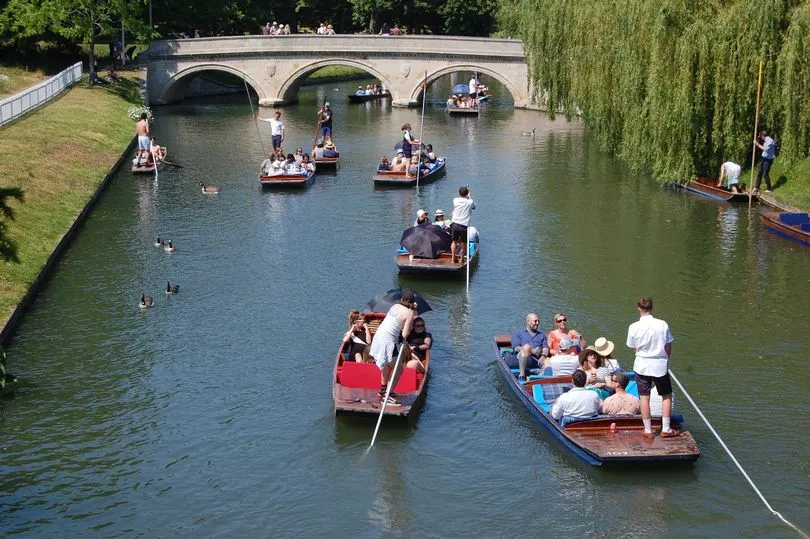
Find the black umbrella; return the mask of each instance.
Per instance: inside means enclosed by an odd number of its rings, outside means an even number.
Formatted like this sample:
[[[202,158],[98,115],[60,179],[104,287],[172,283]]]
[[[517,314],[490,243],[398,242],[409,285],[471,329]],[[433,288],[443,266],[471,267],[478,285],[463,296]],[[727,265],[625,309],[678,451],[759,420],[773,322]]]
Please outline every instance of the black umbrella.
[[[440,252],[446,251],[450,251],[452,237],[442,227],[435,225],[428,226],[417,226],[406,229],[403,233],[400,241],[400,245],[408,250],[411,255],[418,257],[429,258],[433,259],[437,258]]]
[[[391,289],[383,294],[379,294],[367,304],[371,312],[376,312],[387,313],[390,308],[395,304],[399,303],[402,293],[402,289]],[[426,312],[433,310],[422,296],[416,292],[413,292],[414,300],[417,305],[417,313],[421,315]]]

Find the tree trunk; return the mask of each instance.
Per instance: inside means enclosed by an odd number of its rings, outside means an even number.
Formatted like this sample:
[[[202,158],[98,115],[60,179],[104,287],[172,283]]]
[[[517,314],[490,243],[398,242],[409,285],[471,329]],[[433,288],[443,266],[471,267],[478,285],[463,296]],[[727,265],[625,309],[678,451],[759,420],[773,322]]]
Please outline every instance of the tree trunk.
[[[95,2],[91,2],[90,7],[90,42],[88,54],[90,81],[91,85],[95,81],[97,77],[95,65],[95,33],[96,25]]]

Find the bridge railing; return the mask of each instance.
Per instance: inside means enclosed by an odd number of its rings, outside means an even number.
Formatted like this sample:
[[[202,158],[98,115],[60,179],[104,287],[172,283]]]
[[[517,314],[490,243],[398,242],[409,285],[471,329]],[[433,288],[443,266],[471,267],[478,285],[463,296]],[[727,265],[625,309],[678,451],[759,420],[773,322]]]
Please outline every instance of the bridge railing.
[[[6,124],[43,105],[80,80],[83,73],[82,62],[78,62],[47,80],[0,101],[0,125]]]

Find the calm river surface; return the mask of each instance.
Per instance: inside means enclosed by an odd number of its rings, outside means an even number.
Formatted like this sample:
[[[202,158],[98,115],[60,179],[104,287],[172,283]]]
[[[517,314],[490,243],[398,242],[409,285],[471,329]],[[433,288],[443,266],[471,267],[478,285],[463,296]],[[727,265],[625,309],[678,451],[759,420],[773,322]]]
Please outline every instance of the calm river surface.
[[[567,453],[530,418],[500,379],[491,350],[491,337],[521,327],[528,310],[539,311],[544,330],[558,310],[591,341],[603,334],[616,342],[618,359],[631,366],[624,341],[637,297],[649,294],[675,334],[673,369],[778,512],[809,530],[810,478],[807,359],[810,355],[810,250],[767,233],[747,210],[664,189],[601,152],[582,125],[511,108],[508,96],[500,94],[479,118],[449,118],[441,107],[451,80],[432,86],[423,137],[448,159],[448,176],[420,190],[375,190],[370,179],[376,160],[400,138],[399,126],[409,120],[419,132],[419,111],[345,103],[356,82],[303,88],[298,105],[283,109],[289,152],[311,141],[317,100],[327,96],[333,101],[343,167],[300,193],[262,191],[255,180],[262,150],[246,97],[212,98],[157,109],[156,132],[182,170],[166,171],[156,180],[120,172],[21,327],[9,350],[11,369],[25,381],[13,398],[0,401],[0,535],[33,537],[122,536],[334,537],[743,536],[792,537],[792,533],[765,509],[684,397],[675,399],[703,453],[693,468],[592,469]],[[395,285],[421,291],[434,309],[425,316],[436,345],[427,405],[413,428],[385,421],[375,449],[364,457],[374,423],[333,417],[330,384],[335,352],[350,310]],[[467,296],[463,283],[398,277],[392,257],[399,236],[419,208],[450,210],[457,187],[469,183],[478,205],[473,218],[482,236],[482,256]],[[172,239],[178,250],[170,254],[152,246],[156,235]],[[137,306],[141,292],[155,296],[156,307],[142,313]],[[222,186],[219,196],[202,195],[199,181]],[[167,281],[180,284],[180,295],[168,298],[162,293]],[[269,124],[259,124],[265,145],[269,145]],[[535,126],[536,138],[521,136]]]

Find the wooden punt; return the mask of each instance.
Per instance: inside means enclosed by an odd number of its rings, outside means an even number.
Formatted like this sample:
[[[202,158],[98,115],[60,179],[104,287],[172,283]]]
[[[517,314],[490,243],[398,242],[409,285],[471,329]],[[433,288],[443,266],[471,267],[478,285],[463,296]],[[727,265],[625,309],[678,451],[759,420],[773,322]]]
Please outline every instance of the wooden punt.
[[[717,180],[713,179],[700,177],[693,181],[686,183],[684,187],[688,190],[716,200],[720,200],[728,202],[748,202],[749,198],[748,193],[735,193],[723,187],[717,187]],[[752,198],[756,199],[758,195],[754,194]],[[740,184],[743,189],[745,189],[744,184]]]
[[[313,158],[312,161],[316,166],[316,171],[327,170],[337,170],[339,166],[340,157],[324,157],[322,158]]]
[[[258,179],[259,183],[264,187],[285,188],[306,188],[313,182],[316,172],[309,172],[306,174],[286,174],[271,176],[260,176]]]
[[[479,107],[468,108],[470,107],[449,107],[445,110],[451,115],[472,116],[477,116],[479,113]]]
[[[763,211],[760,214],[761,221],[768,229],[780,236],[797,241],[806,246],[810,246],[810,216],[806,213],[774,212]]]
[[[364,95],[352,94],[348,96],[348,101],[351,103],[361,103],[375,100],[379,100],[391,97],[390,91],[378,94],[368,94]]]
[[[453,263],[451,253],[447,252],[440,253],[438,258],[432,259],[428,258],[412,257],[404,247],[399,246],[394,257],[399,273],[420,274],[439,274],[451,276],[462,276],[466,274],[466,266],[469,261],[471,270],[477,265],[480,246],[480,242],[478,233],[474,231],[474,238],[469,247],[470,253],[469,258],[465,258],[464,262],[459,262]]]
[[[380,415],[381,399],[378,395],[380,384],[380,371],[374,363],[360,363],[349,361],[342,349],[338,349],[338,356],[334,367],[332,389],[334,409],[336,414],[369,414],[375,417]],[[418,373],[416,369],[404,368],[393,393],[402,406],[386,406],[384,416],[394,416],[409,417],[416,413],[424,404],[430,363],[430,350],[427,350],[425,356],[425,373]],[[366,313],[369,328],[373,338],[377,328],[385,317],[385,313]]]
[[[415,176],[408,176],[403,172],[381,171],[377,170],[373,178],[373,183],[377,186],[411,187],[416,186],[417,180]],[[420,175],[419,180],[419,185],[429,184],[438,179],[446,174],[446,158],[439,156],[430,171]]]
[[[133,164],[130,171],[134,174],[155,174],[155,166],[152,162],[147,165],[140,164],[138,165]],[[165,161],[165,154],[164,158],[158,162],[157,168],[158,172],[162,171],[167,168],[168,165]]]
[[[571,376],[544,377],[532,376],[528,382],[519,382],[517,375],[505,360],[504,353],[511,353],[511,340],[509,335],[494,337],[494,350],[499,368],[509,387],[517,396],[521,403],[539,424],[543,427],[569,451],[588,464],[598,466],[605,464],[659,462],[663,463],[694,462],[700,455],[696,442],[689,432],[683,430],[682,416],[672,415],[673,426],[681,429],[681,435],[675,438],[662,439],[657,435],[651,442],[642,437],[643,425],[640,415],[612,416],[603,416],[593,419],[580,421],[562,426],[552,418],[550,411],[552,402],[547,402],[544,394],[553,394],[564,385],[571,386]],[[661,429],[661,418],[653,418],[653,431]],[[617,430],[612,433],[610,427],[614,422]]]

